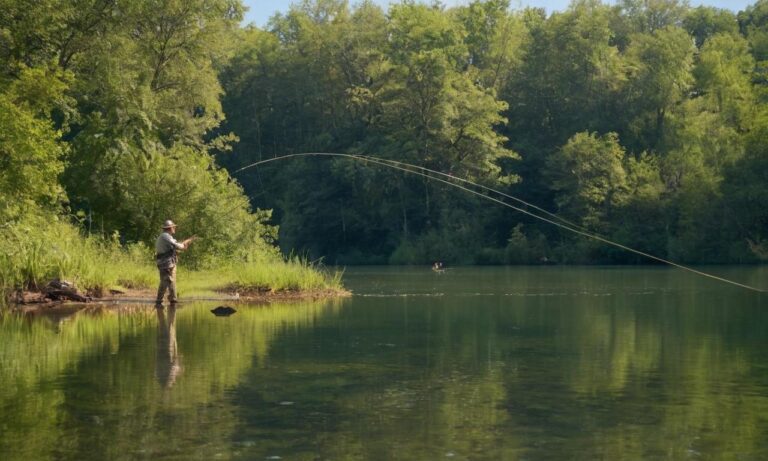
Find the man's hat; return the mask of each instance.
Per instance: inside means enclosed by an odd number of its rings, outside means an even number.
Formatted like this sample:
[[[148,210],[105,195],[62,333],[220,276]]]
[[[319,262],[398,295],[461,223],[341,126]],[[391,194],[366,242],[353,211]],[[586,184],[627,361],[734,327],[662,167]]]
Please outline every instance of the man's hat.
[[[175,223],[171,220],[169,219],[164,222],[162,228],[165,229],[173,228],[177,227]]]

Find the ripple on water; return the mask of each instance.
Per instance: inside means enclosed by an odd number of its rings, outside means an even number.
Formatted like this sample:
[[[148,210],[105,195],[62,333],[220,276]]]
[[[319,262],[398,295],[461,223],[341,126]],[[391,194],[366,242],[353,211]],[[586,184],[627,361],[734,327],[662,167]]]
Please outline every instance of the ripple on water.
[[[385,298],[390,298],[413,297],[440,297],[444,296],[444,293],[380,293],[363,293],[361,294],[355,294],[360,297]]]

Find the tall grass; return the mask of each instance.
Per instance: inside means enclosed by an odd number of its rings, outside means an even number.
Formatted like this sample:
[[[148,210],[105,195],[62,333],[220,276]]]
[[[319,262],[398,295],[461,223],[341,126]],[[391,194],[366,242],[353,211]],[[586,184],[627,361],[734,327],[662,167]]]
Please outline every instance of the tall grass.
[[[332,271],[326,268],[311,264],[299,258],[291,258],[284,260],[277,258],[268,258],[258,261],[230,261],[216,268],[194,271],[188,271],[183,268],[179,269],[178,284],[181,296],[193,296],[208,295],[217,292],[263,293],[267,294],[297,292],[344,292],[340,271]]]
[[[141,245],[123,247],[114,239],[83,236],[75,226],[58,219],[32,215],[25,217],[24,221],[7,224],[0,230],[0,289],[6,293],[13,290],[42,288],[53,278],[71,281],[81,290],[100,295],[109,288],[118,286],[145,287],[155,283],[156,273],[147,262],[152,259],[148,249]]]
[[[272,263],[238,263],[227,268],[224,272],[230,281],[230,287],[242,289],[267,288],[275,292],[333,290],[342,290],[341,272],[329,270],[319,266],[313,265],[298,257],[294,257],[284,261],[276,261]]]
[[[159,281],[151,250],[142,244],[121,245],[116,238],[111,239],[84,236],[75,226],[60,220],[38,216],[28,216],[21,222],[6,225],[0,229],[0,291],[4,300],[13,290],[38,290],[55,278],[73,282],[77,288],[98,297],[107,294],[110,288],[126,288],[131,289],[154,288]],[[202,270],[189,271],[182,267],[179,271],[179,290],[182,296],[213,295],[217,292],[227,291],[275,293],[280,292],[316,292],[321,291],[342,292],[341,273],[333,272],[296,257],[285,260],[277,254],[254,251],[248,258],[227,259]]]

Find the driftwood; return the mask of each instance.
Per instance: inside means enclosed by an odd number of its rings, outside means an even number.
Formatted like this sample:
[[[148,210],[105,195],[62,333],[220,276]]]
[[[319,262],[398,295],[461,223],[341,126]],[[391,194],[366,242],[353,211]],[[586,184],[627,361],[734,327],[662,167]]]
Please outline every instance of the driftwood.
[[[51,302],[51,300],[46,298],[44,294],[39,292],[34,292],[18,290],[19,291],[14,292],[11,298],[12,302],[16,304],[24,305],[33,304],[42,304]]]
[[[69,300],[81,302],[87,302],[92,299],[88,296],[82,295],[72,283],[66,281],[62,281],[58,279],[52,279],[43,289],[44,297],[55,301],[62,300]]]

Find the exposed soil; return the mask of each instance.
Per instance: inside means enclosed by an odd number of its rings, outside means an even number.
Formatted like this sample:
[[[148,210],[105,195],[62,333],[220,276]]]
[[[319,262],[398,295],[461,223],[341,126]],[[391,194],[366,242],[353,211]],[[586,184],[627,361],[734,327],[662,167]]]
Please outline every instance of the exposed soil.
[[[128,289],[123,291],[111,290],[98,296],[89,293],[82,299],[62,297],[52,298],[49,293],[42,291],[19,291],[12,294],[9,301],[18,307],[25,306],[64,309],[79,305],[83,306],[110,303],[155,303],[156,289]],[[180,302],[208,301],[245,302],[250,303],[265,304],[273,302],[311,300],[351,296],[351,292],[344,290],[283,291],[273,291],[269,289],[258,288],[253,290],[240,290],[236,292],[230,289],[218,290],[210,296],[188,297],[181,297]]]

